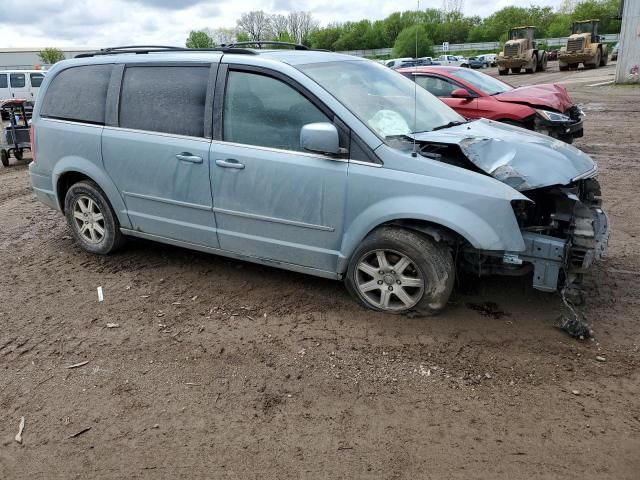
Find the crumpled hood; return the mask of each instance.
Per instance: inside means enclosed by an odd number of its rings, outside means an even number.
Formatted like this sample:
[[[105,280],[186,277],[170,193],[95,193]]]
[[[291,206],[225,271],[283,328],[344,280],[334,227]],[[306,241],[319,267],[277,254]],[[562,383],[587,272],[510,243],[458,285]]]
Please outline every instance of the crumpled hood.
[[[524,86],[494,96],[495,99],[504,102],[526,104],[534,107],[549,108],[562,113],[566,112],[574,103],[565,88],[559,85],[553,84],[541,84],[543,85]]]
[[[415,135],[416,140],[420,142],[458,145],[467,158],[479,169],[519,191],[524,191],[554,185],[567,185],[575,178],[585,176],[596,169],[596,164],[589,156],[576,148],[559,140],[520,128],[484,119],[474,121],[446,129],[422,133]]]

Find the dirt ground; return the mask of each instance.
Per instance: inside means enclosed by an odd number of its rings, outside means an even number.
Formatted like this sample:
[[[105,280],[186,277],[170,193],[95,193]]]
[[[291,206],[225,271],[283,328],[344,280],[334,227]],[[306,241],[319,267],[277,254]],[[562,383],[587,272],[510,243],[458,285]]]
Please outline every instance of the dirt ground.
[[[585,316],[593,323],[595,341],[576,341],[554,326],[563,308],[559,296],[533,292],[526,279],[483,279],[474,295],[457,293],[448,309],[439,317],[423,319],[388,316],[359,309],[339,283],[148,242],[132,241],[118,255],[99,257],[83,253],[72,241],[63,217],[33,199],[25,164],[0,170],[0,479],[215,478],[245,479],[336,478],[638,479],[640,474],[640,193],[640,88],[588,85],[612,79],[614,66],[599,70],[512,76],[506,79],[515,84],[562,81],[587,112],[585,137],[575,144],[599,161],[603,193],[613,230],[608,257],[596,267],[588,284]],[[26,420],[22,445],[14,441],[22,415]],[[98,303],[97,286],[104,288],[104,302]],[[474,307],[486,302],[496,303],[481,311]]]

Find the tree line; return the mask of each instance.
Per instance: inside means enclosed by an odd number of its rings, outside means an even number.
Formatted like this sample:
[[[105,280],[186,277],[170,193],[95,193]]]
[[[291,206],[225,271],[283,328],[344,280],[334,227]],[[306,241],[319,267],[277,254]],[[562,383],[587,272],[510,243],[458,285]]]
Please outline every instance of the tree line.
[[[373,49],[394,47],[394,55],[413,56],[415,52],[415,40],[417,33],[419,56],[428,55],[433,44],[449,43],[467,43],[491,41],[505,41],[508,29],[515,26],[530,25],[537,26],[537,38],[562,37],[569,35],[571,21],[597,18],[601,20],[599,33],[619,33],[621,21],[617,18],[621,0],[565,0],[559,9],[538,6],[522,7],[512,6],[506,7],[484,18],[477,16],[467,16],[462,13],[462,2],[448,1],[442,9],[396,12],[381,20],[371,21],[365,19],[353,22],[333,23],[321,28],[310,12],[292,12],[287,15],[271,15],[261,11],[245,12],[237,21],[235,27],[211,30],[192,31],[187,40],[187,48],[204,48],[241,41],[273,40],[301,43],[314,48],[336,51]],[[414,52],[410,55],[405,50]]]

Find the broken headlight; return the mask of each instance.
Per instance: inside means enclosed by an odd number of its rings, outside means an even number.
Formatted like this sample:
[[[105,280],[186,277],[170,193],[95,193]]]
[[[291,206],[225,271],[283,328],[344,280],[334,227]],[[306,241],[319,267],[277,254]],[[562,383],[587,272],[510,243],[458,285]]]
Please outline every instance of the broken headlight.
[[[567,122],[571,120],[569,116],[559,113],[540,109],[536,109],[537,114],[544,119],[550,122]]]

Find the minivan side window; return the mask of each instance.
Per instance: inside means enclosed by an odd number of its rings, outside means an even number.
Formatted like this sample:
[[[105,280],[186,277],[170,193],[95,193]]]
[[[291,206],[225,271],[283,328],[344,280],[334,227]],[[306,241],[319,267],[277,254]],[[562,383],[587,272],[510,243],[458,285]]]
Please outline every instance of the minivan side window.
[[[35,88],[39,88],[41,85],[44,79],[44,75],[40,73],[32,73],[31,72],[30,77],[31,86]]]
[[[223,140],[236,143],[297,151],[303,151],[300,145],[300,131],[304,125],[317,122],[331,122],[331,120],[312,103],[295,89],[283,82],[274,78],[259,74],[237,71],[230,71],[228,76],[225,94],[223,118]]]
[[[8,82],[7,75],[5,74],[0,74],[0,88],[8,88]]]
[[[205,123],[204,115],[210,66],[142,66],[126,67],[121,92],[119,120],[119,126],[125,128],[197,137],[205,137],[204,127]]]
[[[46,91],[41,110],[41,116],[87,123],[104,125],[106,100],[107,91],[113,65],[88,65],[65,69],[55,76]]]
[[[24,88],[26,84],[26,81],[25,74],[16,74],[12,73],[11,75],[10,73],[10,83],[12,88]]]

